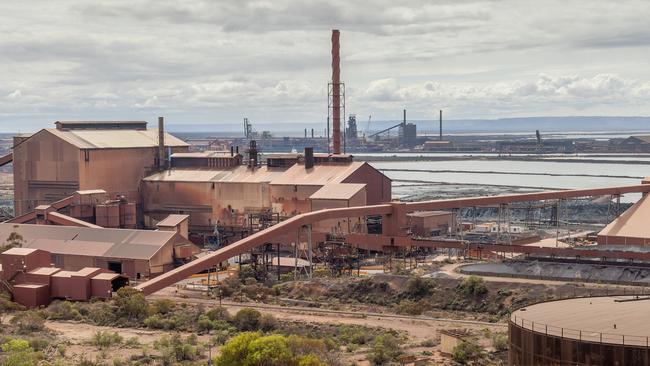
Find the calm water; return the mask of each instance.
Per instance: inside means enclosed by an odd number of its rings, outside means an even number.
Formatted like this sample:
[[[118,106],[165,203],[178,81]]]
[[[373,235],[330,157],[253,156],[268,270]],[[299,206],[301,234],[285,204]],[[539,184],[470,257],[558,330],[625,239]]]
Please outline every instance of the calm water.
[[[388,162],[370,162],[376,169],[396,169],[417,170],[421,171],[386,171],[385,174],[394,180],[403,180],[454,183],[461,184],[481,184],[562,189],[571,189],[592,188],[640,184],[640,179],[628,177],[641,177],[650,176],[650,165],[626,164],[616,163],[614,159],[611,163],[548,162],[544,161],[485,160],[462,160],[458,161],[410,161]],[[614,177],[583,176],[549,176],[542,173],[565,174],[607,175]],[[624,201],[634,201],[640,197],[636,193],[624,196]],[[532,173],[540,175],[496,174],[488,172]],[[428,172],[425,170],[445,170],[474,171],[472,172]]]

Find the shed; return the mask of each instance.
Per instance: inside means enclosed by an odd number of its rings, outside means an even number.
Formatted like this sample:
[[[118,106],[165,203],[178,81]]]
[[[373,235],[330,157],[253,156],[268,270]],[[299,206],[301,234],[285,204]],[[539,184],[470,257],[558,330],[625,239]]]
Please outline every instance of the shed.
[[[18,303],[26,307],[31,308],[48,305],[51,301],[50,294],[50,286],[46,284],[40,284],[26,283],[24,284],[20,284],[13,286],[13,300]]]
[[[453,353],[455,348],[456,347],[463,342],[470,340],[475,336],[469,330],[463,329],[444,329],[439,331],[441,337],[441,341],[440,346],[441,353],[449,355]]]

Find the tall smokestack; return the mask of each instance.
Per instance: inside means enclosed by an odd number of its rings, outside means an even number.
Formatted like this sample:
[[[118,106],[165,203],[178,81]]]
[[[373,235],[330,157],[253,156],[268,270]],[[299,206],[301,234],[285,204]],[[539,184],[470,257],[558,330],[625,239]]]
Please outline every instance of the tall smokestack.
[[[403,123],[401,124],[406,125],[406,109],[404,109],[403,112]]]
[[[333,131],[333,154],[341,154],[341,132],[340,128],[341,120],[341,113],[340,98],[341,94],[340,73],[340,56],[339,52],[340,48],[339,39],[340,34],[339,30],[333,30],[331,39],[332,45],[332,87]]]
[[[165,157],[164,126],[164,117],[158,117],[158,169],[165,169],[166,165]]]
[[[440,110],[439,113],[439,140],[442,141],[442,110]]]

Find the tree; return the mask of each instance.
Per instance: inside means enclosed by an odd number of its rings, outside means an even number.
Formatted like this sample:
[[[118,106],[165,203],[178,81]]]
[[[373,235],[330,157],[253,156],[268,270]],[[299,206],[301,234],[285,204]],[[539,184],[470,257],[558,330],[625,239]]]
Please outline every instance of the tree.
[[[396,337],[389,333],[377,336],[372,346],[369,358],[373,365],[384,365],[395,359],[402,354],[400,347],[400,341]]]
[[[15,247],[21,247],[24,243],[24,237],[17,232],[18,225],[14,225],[14,229],[9,235],[5,241],[4,245],[0,245],[0,253]]]
[[[216,366],[235,366],[242,365],[248,354],[248,347],[251,342],[261,337],[261,333],[257,332],[244,332],[230,339],[221,349],[221,354],[216,361]]]
[[[258,330],[260,326],[261,314],[260,312],[254,309],[250,308],[243,308],[237,312],[234,318],[234,323],[237,328],[241,331],[253,331]]]
[[[148,304],[143,294],[135,288],[129,287],[122,287],[117,291],[117,295],[115,298],[115,304],[117,307],[117,313],[122,317],[124,317],[130,320],[139,320],[144,318],[148,312]]]
[[[488,291],[488,289],[483,279],[483,278],[474,275],[470,275],[464,279],[458,286],[458,290],[468,296],[480,296],[486,294]]]
[[[244,364],[247,366],[289,366],[298,364],[296,360],[289,348],[286,338],[281,335],[269,335],[253,340],[248,346],[248,353]]]

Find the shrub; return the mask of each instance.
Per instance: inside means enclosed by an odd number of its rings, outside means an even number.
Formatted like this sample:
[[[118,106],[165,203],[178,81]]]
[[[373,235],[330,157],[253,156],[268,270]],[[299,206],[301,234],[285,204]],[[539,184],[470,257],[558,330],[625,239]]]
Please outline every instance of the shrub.
[[[144,296],[141,292],[131,287],[122,287],[117,291],[117,295],[114,302],[117,307],[117,314],[126,319],[131,321],[144,319],[148,312],[148,306]]]
[[[29,366],[36,365],[41,357],[40,353],[34,351],[29,345],[28,341],[21,339],[12,339],[0,346],[0,348],[5,355],[3,362],[3,366]]]
[[[264,313],[266,314],[262,314],[259,323],[260,330],[267,332],[274,330],[277,327],[278,323],[276,318],[272,314]]]
[[[11,318],[11,323],[18,328],[19,333],[26,334],[42,331],[45,329],[44,324],[45,322],[43,317],[38,313],[32,310],[26,311],[16,314],[12,320]]]
[[[427,309],[427,305],[426,301],[422,300],[418,301],[402,300],[395,308],[396,313],[406,315],[420,315]]]
[[[249,308],[244,308],[239,310],[235,316],[233,321],[236,327],[241,331],[254,331],[259,329],[260,325],[261,313],[255,309]]]
[[[246,358],[244,360],[244,365],[257,366],[286,366],[295,365],[295,359],[289,348],[286,338],[281,335],[269,335],[252,340],[248,346]]]
[[[225,321],[229,321],[231,320],[231,316],[226,308],[222,307],[218,307],[210,309],[205,315],[211,320],[213,321],[218,320]]]
[[[419,300],[425,297],[430,296],[435,286],[435,281],[429,278],[424,278],[419,276],[415,276],[410,278],[406,283],[405,288],[403,294],[406,298],[414,300]]]
[[[462,364],[466,364],[470,361],[481,357],[483,351],[481,347],[477,344],[473,342],[469,341],[463,341],[454,348],[452,355],[452,359],[456,362]]]
[[[234,337],[225,344],[221,349],[221,354],[216,361],[216,366],[230,366],[242,364],[248,354],[248,348],[250,343],[254,340],[258,339],[261,335],[259,332],[245,332]]]
[[[373,365],[385,365],[394,360],[402,354],[400,346],[400,342],[396,337],[388,333],[377,337],[376,338],[371,348],[370,353],[368,358]]]
[[[109,348],[114,345],[121,344],[123,339],[117,332],[111,332],[97,331],[93,336],[90,343],[100,349],[105,349]]]
[[[57,320],[79,320],[83,317],[74,304],[68,301],[54,301],[47,309],[47,315],[48,319]]]
[[[174,308],[174,304],[171,300],[167,299],[159,299],[155,301],[154,301],[152,305],[151,306],[151,312],[154,314],[166,314],[170,313],[173,309]]]
[[[420,345],[423,347],[435,347],[439,342],[434,339],[430,338],[422,341]]]
[[[328,366],[327,364],[323,362],[317,357],[315,355],[309,354],[310,355],[303,356],[299,358],[298,362],[298,366]]]
[[[467,277],[458,285],[457,289],[461,292],[467,296],[478,296],[486,294],[488,291],[486,284],[482,278],[474,275],[471,275]]]
[[[492,344],[495,349],[500,352],[508,349],[508,339],[507,334],[503,333],[494,333],[492,336]]]
[[[165,365],[174,365],[178,362],[187,361],[192,361],[198,358],[200,351],[196,344],[196,336],[189,336],[185,339],[176,334],[171,337],[164,337],[154,342],[154,347],[161,352],[162,363]]]

